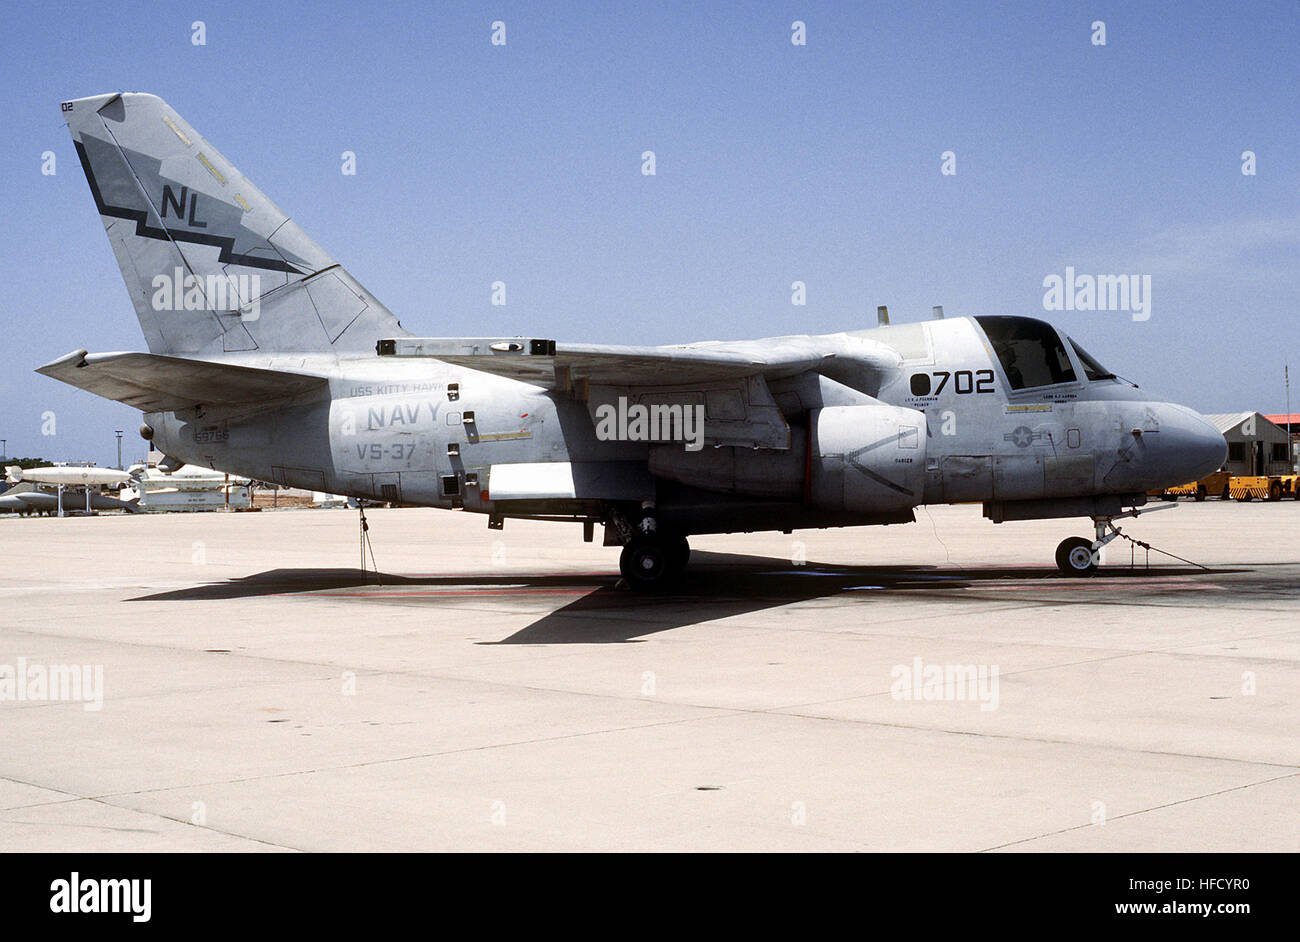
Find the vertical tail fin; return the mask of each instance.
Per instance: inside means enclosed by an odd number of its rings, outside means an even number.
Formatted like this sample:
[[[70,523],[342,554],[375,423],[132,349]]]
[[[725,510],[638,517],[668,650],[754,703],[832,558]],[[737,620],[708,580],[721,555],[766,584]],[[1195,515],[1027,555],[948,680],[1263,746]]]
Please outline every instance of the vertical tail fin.
[[[394,316],[167,104],[153,95],[128,93],[98,96],[65,102],[61,107],[151,353],[208,356],[234,352],[292,353],[373,351],[377,338],[405,335]]]

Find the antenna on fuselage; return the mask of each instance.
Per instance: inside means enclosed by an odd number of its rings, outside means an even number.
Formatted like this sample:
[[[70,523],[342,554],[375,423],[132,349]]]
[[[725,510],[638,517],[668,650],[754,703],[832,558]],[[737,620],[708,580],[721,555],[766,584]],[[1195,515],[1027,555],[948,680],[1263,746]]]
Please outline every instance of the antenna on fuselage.
[[[943,319],[944,317],[943,305],[935,305],[932,310],[932,315],[934,319]]]
[[[887,306],[882,305],[877,307],[878,326],[889,326],[889,316]]]

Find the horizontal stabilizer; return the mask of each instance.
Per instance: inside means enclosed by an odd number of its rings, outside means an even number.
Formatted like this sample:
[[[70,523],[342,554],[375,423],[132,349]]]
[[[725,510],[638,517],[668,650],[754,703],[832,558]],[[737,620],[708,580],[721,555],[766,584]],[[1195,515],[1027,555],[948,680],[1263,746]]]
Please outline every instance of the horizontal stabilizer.
[[[327,381],[324,377],[153,354],[137,353],[90,354],[80,349],[40,368],[36,372],[147,412],[173,412],[200,406],[207,407],[238,406],[275,401],[325,388]]]

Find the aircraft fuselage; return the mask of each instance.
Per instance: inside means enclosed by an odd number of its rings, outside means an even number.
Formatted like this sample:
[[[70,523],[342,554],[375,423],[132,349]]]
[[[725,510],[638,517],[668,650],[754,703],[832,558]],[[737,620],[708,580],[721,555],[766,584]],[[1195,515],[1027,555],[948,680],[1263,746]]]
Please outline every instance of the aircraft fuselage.
[[[242,416],[150,415],[155,446],[177,458],[270,482],[359,497],[504,515],[591,517],[600,501],[657,500],[664,515],[676,504],[694,508],[674,525],[686,533],[728,528],[751,530],[877,522],[859,508],[810,507],[806,480],[782,484],[784,475],[798,478],[806,463],[797,448],[809,449],[808,416],[820,408],[886,405],[920,414],[916,447],[891,459],[919,484],[914,503],[1038,501],[1101,495],[1139,495],[1150,489],[1179,484],[1215,469],[1221,461],[1222,437],[1193,411],[1158,399],[1117,378],[1089,379],[1072,349],[1069,380],[1018,388],[977,320],[954,318],[856,332],[898,350],[901,363],[882,380],[849,386],[806,374],[768,384],[793,431],[789,454],[740,454],[737,459],[759,464],[756,488],[691,472],[719,449],[706,448],[698,460],[678,444],[599,440],[586,405],[569,394],[430,359],[328,358],[313,366],[329,377],[328,395]],[[580,493],[504,503],[492,499],[492,466],[552,463],[609,468],[608,479]],[[696,514],[701,502],[735,508],[732,524],[725,510]],[[774,511],[767,520],[753,518],[754,506],[766,504]],[[645,474],[651,454],[662,457],[648,466],[668,469],[667,476]]]

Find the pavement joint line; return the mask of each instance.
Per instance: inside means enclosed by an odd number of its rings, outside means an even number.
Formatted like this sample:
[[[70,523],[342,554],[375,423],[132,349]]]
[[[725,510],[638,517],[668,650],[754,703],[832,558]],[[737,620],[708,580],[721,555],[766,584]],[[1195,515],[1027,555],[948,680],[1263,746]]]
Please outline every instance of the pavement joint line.
[[[620,701],[673,702],[641,697],[627,697],[590,691],[578,691],[565,688],[511,683],[472,676],[378,667],[351,667],[346,665],[231,651],[222,657],[246,659],[272,665],[288,665],[326,670],[348,669],[360,677],[392,676],[460,683],[476,683],[508,689],[600,698]],[[1024,668],[999,675],[1009,677],[1150,655],[1161,655],[1221,659],[1222,655],[1200,654],[1178,651],[1182,647],[1197,647],[1216,642],[1197,641],[1161,648],[1151,648]],[[287,678],[197,687],[183,687],[116,698],[113,702],[123,703],[160,697],[255,687],[320,683],[338,680],[337,674],[317,677]],[[79,640],[112,645],[127,645],[170,653],[200,655],[208,652],[199,649],[168,647],[145,642],[40,633],[44,637]],[[767,711],[782,712],[882,696],[889,691],[871,691],[826,700],[804,701],[773,707]],[[1267,633],[1229,639],[1235,642],[1273,638],[1293,633],[1296,629],[1284,628],[1275,634]],[[513,661],[550,660],[569,656],[568,645],[557,645],[555,652],[542,658],[520,657]],[[17,709],[54,708],[71,705],[60,700],[21,704]],[[882,638],[910,639],[914,636],[887,633],[860,637],[865,641]],[[996,647],[1025,647],[1025,642],[990,642]],[[677,702],[681,705],[705,709],[732,709],[695,703]],[[739,626],[748,630],[767,631],[782,630],[755,626]],[[941,635],[938,640],[964,642],[968,640]],[[551,645],[540,643],[528,646],[532,650]],[[1243,657],[1231,660],[1254,661],[1260,658]],[[1049,650],[1060,646],[1033,644]],[[817,631],[818,634],[843,634]]]
[[[511,690],[518,690],[613,700],[619,702],[639,702],[660,704],[711,711],[795,716],[810,719],[843,721],[890,728],[911,729],[960,735],[983,735],[1011,739],[1060,744],[1080,744],[1065,740],[1030,738],[957,730],[831,717],[799,712],[803,708],[819,706],[881,696],[885,692],[873,692],[821,701],[803,702],[769,708],[741,708],[641,697],[629,697],[597,692],[511,683],[474,677],[379,668],[363,668],[355,672],[360,676],[376,677],[393,676],[457,683],[479,684]],[[1079,661],[1025,668],[1005,676],[1014,676],[1025,673],[1059,669],[1176,650],[1172,649],[1146,649],[1134,652],[1121,652],[1107,657],[1089,658]],[[117,702],[122,703],[162,696],[233,689],[228,685],[218,685],[208,688],[164,691],[121,698]],[[333,666],[316,662],[245,654],[231,655],[276,664],[326,668]],[[274,680],[257,682],[256,686],[292,685],[337,680],[334,675],[326,677]],[[1158,755],[1181,756],[1258,764],[1251,760],[1158,751],[1124,749],[1128,751]],[[111,641],[106,643],[151,647],[176,653],[204,653],[193,649],[168,648],[136,642]],[[43,702],[38,706],[68,706],[60,702]],[[1283,763],[1261,763],[1282,767],[1292,767]],[[378,761],[401,761],[400,757],[395,759]],[[432,752],[429,756],[442,754]],[[247,685],[240,683],[240,689]],[[1252,640],[1245,638],[1233,640]]]
[[[68,796],[59,800],[0,809],[0,818],[14,811],[82,802],[88,802],[131,813],[144,815],[222,835],[284,850],[303,852],[300,848],[205,825],[195,825],[190,821],[172,817],[157,811],[140,809],[112,802],[108,798],[125,796],[136,793],[121,793],[117,796],[84,796],[55,787],[35,784],[0,773],[0,779],[16,784],[23,785]],[[38,826],[49,826],[48,822],[41,822]],[[95,825],[83,825],[95,828],[100,827]],[[3,823],[25,823],[7,821]]]
[[[80,796],[83,800],[104,801],[111,799],[189,789],[218,787],[284,778],[358,769],[398,763],[555,742],[648,729],[749,716],[768,716],[904,730],[948,736],[964,736],[1049,745],[1069,746],[1178,759],[1188,759],[1297,770],[1277,778],[1284,779],[1300,773],[1300,767],[1288,764],[1238,758],[1130,748],[1106,744],[949,729],[781,711],[746,708],[696,707],[710,711],[712,715],[686,717],[649,723],[582,731],[532,739],[478,745],[449,750],[381,758],[354,763],[283,771],[234,779],[139,789],[126,792],[112,792],[97,796]],[[623,698],[645,702],[662,702],[668,705],[693,707],[697,705],[636,698]],[[8,778],[18,783],[57,792],[64,790]]]
[[[1151,655],[1162,655],[1185,658],[1223,660],[1223,656],[1182,651],[1179,648],[1202,646],[1208,642],[1201,641],[1161,648],[1153,648],[1130,651],[1119,651],[1113,654],[1057,663],[1026,667],[1016,670],[999,673],[999,677],[1014,677],[1026,674],[1063,669]],[[882,696],[891,693],[887,690],[866,692],[845,697],[795,703],[773,709],[779,710],[796,710],[801,708],[820,706]],[[1294,629],[1287,628],[1276,634],[1264,634],[1231,639],[1242,641],[1274,638],[1292,633]],[[1245,657],[1229,657],[1233,661],[1247,662],[1263,660],[1270,664],[1279,662],[1259,658]],[[1016,644],[993,642],[993,646],[1023,647],[1024,643]]]
[[[510,690],[519,690],[626,702],[638,702],[709,711],[721,711],[722,715],[748,714],[798,717],[815,720],[826,720],[899,729],[911,729],[955,735],[986,736],[994,738],[1064,745],[1088,745],[1076,741],[978,732],[836,717],[827,717],[812,713],[798,712],[801,708],[862,699],[881,695],[876,693],[768,708],[729,707],[655,698],[618,696],[613,694],[513,683],[473,677],[376,668],[358,671],[359,675],[376,677],[395,676],[455,683],[479,684]],[[1290,764],[1224,757],[1110,746],[1104,747],[1142,754],[1196,758],[1291,768]],[[1107,657],[1085,659],[1081,661],[1023,669],[1011,675],[1128,658],[1140,655],[1164,652],[1144,650],[1137,652],[1123,652]],[[329,667],[318,662],[276,658],[259,655],[238,655],[275,664],[290,664],[300,666]],[[310,678],[270,681],[257,685],[266,686],[317,683],[338,678],[331,676],[324,678]],[[180,691],[167,691],[156,694],[145,694],[122,698],[121,702],[171,695]],[[479,748],[528,744],[533,741],[522,741],[518,743],[489,744]],[[427,758],[450,753],[430,753],[405,758]],[[404,756],[374,762],[403,762]],[[712,717],[696,717],[667,722],[685,722],[695,719],[708,719]],[[109,642],[131,644],[144,647],[157,647],[134,642]],[[165,648],[173,652],[187,652],[193,649]],[[225,685],[217,685],[213,690],[233,689]],[[41,705],[66,706],[62,703],[47,703]],[[596,731],[572,735],[588,735]],[[640,725],[625,728],[642,728]],[[274,773],[277,775],[298,773]]]
[[[1191,759],[1300,770],[1300,763],[1276,762],[1262,760],[1138,748],[1127,746],[1073,740],[925,726],[819,715],[814,713],[767,711],[755,711],[813,720],[850,723],[860,725],[959,736],[1005,740],[1013,742],[1033,743],[1076,747],[1170,758]]]
[[[237,684],[216,684],[205,687],[181,687],[134,694],[112,698],[105,698],[104,703],[124,704],[163,697],[259,688],[330,682],[336,682],[340,679],[336,674],[326,677],[298,678],[284,678],[254,681],[241,681]],[[84,708],[80,701],[47,701],[29,701],[6,708],[16,710],[29,710],[64,707],[71,708]],[[383,676],[386,672],[381,669],[357,669],[347,668],[359,677],[367,676]],[[284,662],[307,664],[311,662]]]
[[[1189,797],[1106,818],[1106,825],[1128,818],[1144,815],[1149,813],[1230,793],[1286,780],[1300,775],[1300,771],[1259,781],[1233,786],[1204,794]],[[1055,836],[1099,826],[1087,823],[1028,837],[981,849],[977,853],[986,853]]]
[[[89,799],[97,801],[188,789],[210,788],[301,776],[345,771],[426,759],[433,759],[493,750],[558,742],[594,736],[657,728],[715,718],[693,716],[647,723],[574,732],[525,740],[491,743],[433,752],[389,757],[345,764],[284,771],[227,780],[139,789],[126,792],[112,792]]]

